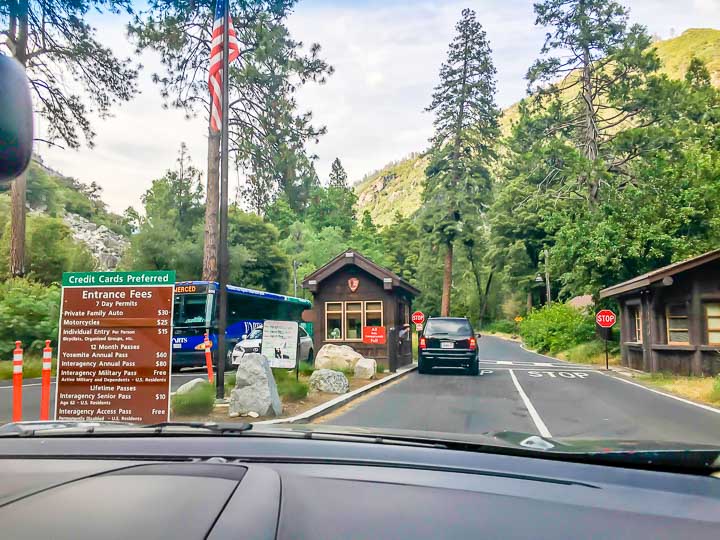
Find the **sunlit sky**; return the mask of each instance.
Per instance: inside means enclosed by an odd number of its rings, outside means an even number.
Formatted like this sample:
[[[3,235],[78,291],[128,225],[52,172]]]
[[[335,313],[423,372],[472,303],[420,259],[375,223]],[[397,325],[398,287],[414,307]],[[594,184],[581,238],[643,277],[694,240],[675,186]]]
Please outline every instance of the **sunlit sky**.
[[[316,124],[327,126],[328,133],[308,150],[319,156],[316,167],[322,181],[326,181],[332,160],[339,156],[352,181],[410,153],[425,150],[432,131],[432,116],[425,112],[456,22],[463,7],[473,8],[488,34],[498,74],[498,105],[507,107],[525,94],[524,72],[536,57],[544,38],[544,29],[535,27],[531,0],[438,1],[363,1],[301,0],[287,22],[293,37],[306,43],[320,42],[323,56],[336,70],[325,86],[306,85],[297,96],[301,110],[312,110]],[[139,83],[141,93],[132,102],[121,105],[109,120],[95,119],[93,126],[97,134],[94,149],[63,150],[39,144],[37,149],[48,166],[87,183],[95,181],[104,188],[103,199],[117,212],[130,205],[140,208],[140,198],[152,181],[173,166],[181,142],[186,142],[195,165],[205,170],[207,119],[186,120],[180,111],[162,109],[162,100],[150,74],[163,70],[157,55],[150,52],[138,59],[144,66]],[[667,39],[689,28],[706,27],[720,28],[720,0],[626,0],[632,21],[646,25],[651,33]],[[97,28],[99,39],[123,57],[135,54],[125,35],[126,17],[96,14],[90,22]],[[235,186],[244,179],[231,170],[230,185]],[[45,136],[43,125],[38,125],[39,137]]]

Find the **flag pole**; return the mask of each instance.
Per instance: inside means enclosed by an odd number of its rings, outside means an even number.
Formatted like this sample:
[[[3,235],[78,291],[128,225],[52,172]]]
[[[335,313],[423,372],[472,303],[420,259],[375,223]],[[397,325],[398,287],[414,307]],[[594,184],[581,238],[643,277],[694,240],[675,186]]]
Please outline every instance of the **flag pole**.
[[[226,354],[227,300],[228,262],[228,149],[229,71],[229,0],[217,0],[224,3],[222,74],[222,92],[221,163],[220,194],[218,255],[219,269],[219,296],[217,366],[216,398],[224,399],[224,377]]]

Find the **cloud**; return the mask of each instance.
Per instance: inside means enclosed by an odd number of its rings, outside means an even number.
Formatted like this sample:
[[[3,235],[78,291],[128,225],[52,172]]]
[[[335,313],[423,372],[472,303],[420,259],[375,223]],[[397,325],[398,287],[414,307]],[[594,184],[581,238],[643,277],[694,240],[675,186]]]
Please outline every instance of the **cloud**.
[[[301,109],[312,111],[316,124],[327,125],[328,133],[308,149],[319,155],[317,166],[321,179],[326,179],[333,159],[339,156],[353,181],[412,152],[425,150],[432,132],[432,114],[423,111],[430,102],[432,91],[462,8],[474,8],[489,37],[498,74],[498,104],[506,107],[525,95],[525,72],[540,50],[544,37],[542,29],[536,28],[530,0],[438,1],[359,1],[301,0],[287,22],[294,37],[308,45],[318,41],[322,46],[322,54],[337,70],[325,85],[307,85],[296,96]],[[112,119],[93,122],[98,135],[95,149],[84,148],[77,152],[39,148],[49,165],[84,182],[96,181],[105,189],[104,199],[118,212],[129,205],[139,206],[140,197],[154,179],[173,166],[180,143],[186,142],[195,165],[205,169],[207,125],[202,117],[187,121],[180,111],[162,109],[162,100],[150,76],[161,69],[157,56],[147,52],[137,59],[145,66],[140,81],[141,94],[132,102],[119,107]],[[673,28],[677,35],[689,27],[720,27],[720,3],[716,0],[628,0],[633,22],[643,22],[651,32],[668,38]],[[133,55],[132,46],[126,41],[123,17],[104,15],[93,20],[102,42],[111,46],[121,56]],[[235,182],[234,172],[229,181]]]

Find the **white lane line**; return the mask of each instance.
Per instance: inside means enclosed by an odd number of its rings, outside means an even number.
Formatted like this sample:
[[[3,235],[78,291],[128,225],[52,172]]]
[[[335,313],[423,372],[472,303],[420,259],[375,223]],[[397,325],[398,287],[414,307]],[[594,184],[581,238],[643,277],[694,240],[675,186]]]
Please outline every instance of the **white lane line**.
[[[598,372],[612,379],[632,385],[654,393],[672,399],[715,413],[720,414],[720,409],[698,403],[673,395],[636,383],[621,377],[622,376],[613,376],[602,372]]]
[[[496,364],[501,365],[512,365],[515,363],[512,361],[496,361]]]
[[[533,365],[536,366],[543,366],[547,367],[558,366],[558,364],[555,364],[547,362],[533,362]],[[560,367],[562,367],[561,364]]]
[[[551,434],[548,429],[519,383],[512,369],[509,370],[509,372],[517,390],[538,430],[541,436],[551,438]]]

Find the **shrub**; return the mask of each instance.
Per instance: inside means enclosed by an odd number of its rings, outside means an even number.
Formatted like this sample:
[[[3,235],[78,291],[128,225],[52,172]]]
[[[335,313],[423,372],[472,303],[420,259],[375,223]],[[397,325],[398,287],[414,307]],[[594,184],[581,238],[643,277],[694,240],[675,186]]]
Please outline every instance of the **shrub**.
[[[301,375],[309,377],[315,371],[314,367],[306,362],[300,362],[299,367],[299,371]]]
[[[489,333],[495,333],[497,332],[509,334],[514,334],[516,331],[516,325],[513,321],[507,320],[497,320],[489,323],[483,326],[480,330]]]
[[[214,385],[207,382],[196,385],[190,392],[183,394],[175,394],[172,398],[171,406],[175,415],[208,415],[213,409],[215,401],[215,395],[216,391]]]
[[[376,372],[381,374],[385,372],[386,370],[386,369],[385,365],[378,363],[376,365]]]
[[[569,349],[584,342],[593,340],[595,333],[595,322],[593,317],[565,304],[556,303],[538,310],[533,310],[519,325],[520,333],[525,343],[541,352],[556,352]]]
[[[21,340],[25,353],[32,352],[39,352],[43,348],[45,339],[49,339],[55,344],[57,340],[60,298],[60,289],[56,286],[47,286],[20,278],[14,278],[0,283],[0,355],[8,358],[12,353],[16,340]]]
[[[352,368],[343,368],[335,371],[341,371],[348,379],[350,379],[355,376],[354,375],[354,369]]]
[[[289,377],[278,383],[278,392],[281,397],[292,401],[302,399],[306,397],[308,393],[308,385],[301,381]]]

